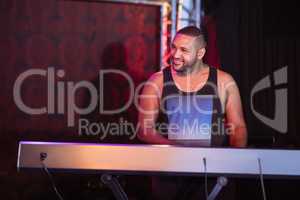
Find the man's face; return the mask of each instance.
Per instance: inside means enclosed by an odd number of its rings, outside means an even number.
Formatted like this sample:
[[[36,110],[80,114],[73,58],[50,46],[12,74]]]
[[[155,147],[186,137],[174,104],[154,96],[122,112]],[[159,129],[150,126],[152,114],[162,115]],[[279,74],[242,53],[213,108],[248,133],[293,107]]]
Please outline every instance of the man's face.
[[[174,70],[178,72],[186,72],[187,70],[191,70],[191,69],[197,61],[198,60],[197,55],[197,51],[195,43],[195,38],[193,37],[181,34],[177,34],[174,39],[171,46],[171,63]]]

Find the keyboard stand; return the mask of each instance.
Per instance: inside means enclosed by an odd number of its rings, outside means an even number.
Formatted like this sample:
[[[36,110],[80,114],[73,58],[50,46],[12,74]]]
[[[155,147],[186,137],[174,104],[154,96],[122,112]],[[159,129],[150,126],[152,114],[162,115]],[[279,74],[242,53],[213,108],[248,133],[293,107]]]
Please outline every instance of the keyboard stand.
[[[108,186],[113,193],[114,197],[118,200],[128,200],[128,198],[126,194],[123,189],[118,180],[115,176],[108,174],[102,174],[101,176],[101,180],[104,184]]]
[[[228,179],[226,177],[222,176],[218,177],[218,178],[214,187],[208,197],[208,200],[214,200],[217,196],[223,187],[227,185]]]

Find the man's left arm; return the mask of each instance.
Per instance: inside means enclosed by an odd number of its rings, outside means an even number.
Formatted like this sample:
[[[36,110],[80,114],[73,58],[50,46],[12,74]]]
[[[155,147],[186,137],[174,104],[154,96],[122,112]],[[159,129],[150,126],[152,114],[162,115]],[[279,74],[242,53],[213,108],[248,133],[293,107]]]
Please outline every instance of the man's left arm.
[[[225,105],[225,109],[227,125],[230,130],[229,129],[230,137],[230,146],[235,147],[246,147],[247,145],[247,129],[243,113],[241,99],[238,87],[236,83],[233,78],[229,75],[226,79],[225,84],[225,90],[226,96]]]

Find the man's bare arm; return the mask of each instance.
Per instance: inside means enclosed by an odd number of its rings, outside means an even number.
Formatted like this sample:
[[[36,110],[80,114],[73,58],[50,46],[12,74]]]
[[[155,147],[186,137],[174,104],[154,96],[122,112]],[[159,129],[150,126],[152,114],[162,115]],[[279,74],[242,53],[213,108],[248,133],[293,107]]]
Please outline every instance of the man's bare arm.
[[[162,88],[162,75],[160,71],[151,77],[144,86],[142,94],[139,97],[139,106],[138,108],[139,114],[138,118],[139,126],[138,138],[143,141],[148,143],[155,144],[172,144],[172,142],[161,135],[156,131],[155,125],[159,112],[160,103],[160,99]]]
[[[226,83],[225,87],[226,95],[226,104],[225,102],[226,116],[227,123],[230,133],[230,146],[237,147],[246,147],[247,145],[247,130],[246,125],[243,114],[242,108],[241,99],[238,87],[233,79],[229,74],[226,78]]]

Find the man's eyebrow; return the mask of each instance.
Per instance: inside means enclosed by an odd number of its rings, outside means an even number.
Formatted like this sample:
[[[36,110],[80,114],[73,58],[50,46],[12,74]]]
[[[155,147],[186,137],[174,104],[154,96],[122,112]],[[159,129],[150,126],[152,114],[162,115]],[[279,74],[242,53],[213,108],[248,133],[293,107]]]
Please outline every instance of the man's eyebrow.
[[[172,42],[171,47],[181,48],[188,49],[189,47],[185,45],[178,46],[177,47],[175,43],[173,43]]]
[[[188,47],[182,46],[179,48],[184,49],[188,49]]]

